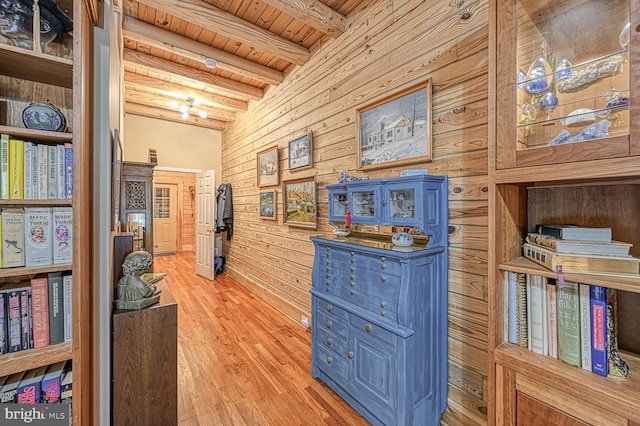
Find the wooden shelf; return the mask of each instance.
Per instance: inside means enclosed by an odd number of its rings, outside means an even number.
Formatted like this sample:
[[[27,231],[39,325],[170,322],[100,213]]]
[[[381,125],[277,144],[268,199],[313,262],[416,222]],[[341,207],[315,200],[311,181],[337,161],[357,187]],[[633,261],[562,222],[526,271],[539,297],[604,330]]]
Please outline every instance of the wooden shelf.
[[[55,207],[55,206],[68,207],[72,206],[72,200],[53,199],[49,200],[33,199],[5,199],[0,201],[0,207],[6,207],[19,206],[17,207],[30,206]]]
[[[16,138],[38,140],[36,141],[40,142],[72,143],[72,133],[64,132],[56,132],[23,128],[17,127],[0,125],[0,134],[7,134]]]
[[[61,344],[51,345],[43,348],[26,350],[7,354],[0,355],[0,377],[20,371],[24,371],[46,365],[70,359],[72,358],[72,342],[66,342]]]
[[[5,268],[0,268],[0,278],[17,277],[21,277],[39,274],[41,273],[58,272],[68,271],[72,269],[72,264],[62,264],[60,265],[51,265],[36,267],[27,267]]]
[[[564,280],[569,281],[600,286],[637,293],[640,293],[640,277],[634,277],[607,275],[581,274],[572,273],[564,273]],[[523,257],[519,257],[510,261],[499,264],[499,269],[502,270],[531,274],[557,279],[557,273],[543,267]]]
[[[16,78],[67,88],[72,88],[73,82],[73,60],[62,58],[42,53],[35,52],[14,46],[5,44],[0,44],[0,55],[3,59],[0,62],[0,74]]]
[[[525,348],[509,343],[503,343],[494,350],[494,356],[497,363],[526,376],[611,412],[636,422],[640,422],[640,355],[625,352],[621,352],[621,358],[629,364],[630,373],[627,378],[605,377],[599,375],[565,363],[554,358],[537,354]]]

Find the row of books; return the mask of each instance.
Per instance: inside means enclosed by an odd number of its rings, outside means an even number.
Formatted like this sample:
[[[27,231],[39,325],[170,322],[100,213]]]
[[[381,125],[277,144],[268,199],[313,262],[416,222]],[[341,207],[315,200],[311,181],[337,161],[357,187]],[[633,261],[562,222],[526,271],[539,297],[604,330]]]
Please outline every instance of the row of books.
[[[72,404],[72,393],[73,375],[70,361],[62,361],[57,363],[25,371],[15,373],[8,376],[0,377],[0,403],[5,404],[13,403],[24,404],[54,404],[58,403],[67,404]]]
[[[0,262],[1,268],[44,266],[55,264],[71,264],[73,249],[73,216],[71,207],[28,207],[23,209],[19,208],[5,208],[0,213],[0,233],[2,240]]]
[[[0,199],[71,199],[73,188],[73,148],[71,143],[50,145],[35,143],[12,137],[6,134],[0,134]]]
[[[72,274],[64,275],[58,271],[34,276],[29,282],[9,284],[0,287],[0,353],[4,354],[24,350],[41,348],[50,345],[72,341],[72,292],[73,283]]]
[[[508,271],[505,275],[505,310],[504,333],[506,340],[539,354],[556,358],[568,364],[605,376],[610,375],[626,377],[629,371],[625,362],[620,359],[618,352],[616,324],[617,294],[616,290],[594,285],[552,279],[537,275]]]

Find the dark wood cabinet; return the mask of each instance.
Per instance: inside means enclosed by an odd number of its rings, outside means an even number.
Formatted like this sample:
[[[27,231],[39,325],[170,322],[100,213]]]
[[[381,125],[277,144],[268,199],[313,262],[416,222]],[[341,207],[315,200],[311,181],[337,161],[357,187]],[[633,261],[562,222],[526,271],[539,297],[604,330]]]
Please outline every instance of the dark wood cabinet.
[[[157,282],[157,287],[162,291],[159,303],[141,310],[114,310],[113,321],[112,404],[112,415],[113,425],[134,425],[138,426],[149,425],[177,425],[177,321],[178,311],[177,304],[164,280]]]
[[[123,162],[122,177],[122,221],[123,231],[132,233],[134,238],[133,245],[133,250],[144,250],[154,255],[153,238],[153,201],[152,194],[155,163]],[[149,269],[152,270],[153,266]]]

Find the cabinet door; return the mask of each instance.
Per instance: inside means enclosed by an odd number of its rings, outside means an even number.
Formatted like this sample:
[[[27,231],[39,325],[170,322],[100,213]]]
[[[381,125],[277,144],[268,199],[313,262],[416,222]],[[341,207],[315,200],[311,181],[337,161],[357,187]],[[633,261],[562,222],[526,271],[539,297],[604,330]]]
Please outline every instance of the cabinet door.
[[[382,214],[377,207],[379,206],[380,198],[380,185],[369,185],[365,187],[348,188],[348,196],[351,219],[353,223],[366,224],[376,224],[381,222]]]
[[[346,212],[348,205],[347,191],[345,187],[341,187],[339,188],[333,188],[328,190],[328,194],[329,222],[335,221],[340,222],[344,222],[346,217]]]
[[[419,226],[421,222],[420,218],[422,217],[421,206],[422,204],[421,199],[422,195],[420,190],[421,186],[419,183],[406,183],[402,184],[388,184],[384,186],[382,198],[383,214],[383,218],[384,222],[394,225],[407,226]]]

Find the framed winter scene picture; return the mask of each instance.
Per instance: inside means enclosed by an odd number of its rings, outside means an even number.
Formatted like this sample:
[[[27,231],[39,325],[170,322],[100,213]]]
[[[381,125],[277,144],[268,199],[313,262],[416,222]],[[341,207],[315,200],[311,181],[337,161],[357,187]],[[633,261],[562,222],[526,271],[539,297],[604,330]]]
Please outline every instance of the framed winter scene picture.
[[[276,145],[257,153],[258,187],[277,185],[279,184],[279,169],[278,146]]]
[[[400,165],[431,161],[432,140],[431,129],[431,79],[425,82],[381,99],[357,110],[356,121],[357,130],[356,135],[358,162],[358,169],[363,170],[387,167],[392,167]]]
[[[259,197],[259,217],[262,219],[273,220],[277,220],[276,209],[276,190],[271,190],[269,191],[264,191],[260,192]]]
[[[307,134],[297,138],[289,142],[288,147],[289,169],[292,170],[304,169],[313,166],[313,156],[312,133],[310,132]]]

